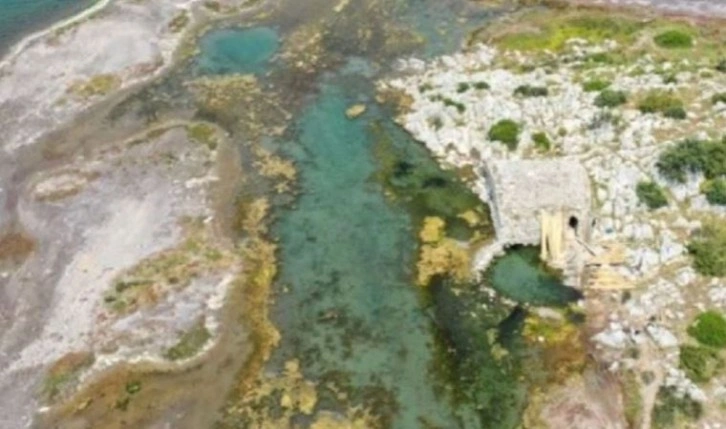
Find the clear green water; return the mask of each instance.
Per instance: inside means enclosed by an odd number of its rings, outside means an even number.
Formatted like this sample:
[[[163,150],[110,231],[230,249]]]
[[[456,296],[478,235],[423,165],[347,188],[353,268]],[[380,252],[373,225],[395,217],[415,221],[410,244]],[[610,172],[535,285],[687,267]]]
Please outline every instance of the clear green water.
[[[275,356],[277,365],[292,357],[301,359],[304,374],[310,379],[330,381],[349,386],[353,403],[365,403],[382,415],[391,419],[385,427],[418,428],[425,422],[436,427],[457,427],[456,413],[435,390],[435,381],[429,372],[434,349],[431,320],[422,307],[417,289],[411,282],[411,269],[415,248],[414,234],[408,215],[386,202],[381,187],[371,180],[376,170],[372,152],[374,141],[366,120],[382,117],[373,104],[364,118],[350,122],[343,113],[351,103],[366,98],[344,77],[331,77],[322,83],[319,95],[308,105],[298,123],[299,136],[290,153],[298,163],[303,191],[294,210],[282,215],[275,232],[282,242],[280,284],[290,289],[276,300],[273,320],[283,333],[282,343]],[[463,419],[473,424],[475,416],[466,410],[459,410]],[[342,407],[331,399],[326,405],[335,409]]]
[[[506,296],[519,302],[524,302],[536,305],[555,306],[563,305],[578,299],[582,296],[577,290],[564,286],[558,276],[542,264],[539,258],[539,249],[535,247],[519,247],[508,250],[504,256],[494,260],[488,271],[488,276],[489,283],[493,288]]]
[[[269,60],[279,47],[279,39],[276,31],[267,27],[257,27],[248,29],[222,29],[209,32],[200,40],[201,53],[197,61],[198,70],[204,74],[251,73],[260,73],[267,68]]]

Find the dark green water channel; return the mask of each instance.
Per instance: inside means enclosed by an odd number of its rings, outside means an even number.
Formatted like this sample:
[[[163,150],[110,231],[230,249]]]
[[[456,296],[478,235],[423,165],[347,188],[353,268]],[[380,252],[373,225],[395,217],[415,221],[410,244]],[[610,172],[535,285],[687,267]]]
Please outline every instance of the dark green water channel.
[[[418,227],[423,217],[436,215],[447,219],[448,235],[465,240],[473,233],[456,220],[458,214],[471,207],[486,213],[486,209],[451,173],[442,171],[427,151],[391,122],[391,114],[374,101],[375,66],[366,59],[350,56],[344,64],[317,78],[314,93],[308,94],[287,141],[276,142],[286,156],[297,161],[300,194],[292,207],[280,211],[272,232],[280,244],[280,270],[272,318],[283,337],[267,368],[277,372],[288,359],[299,359],[304,376],[318,384],[318,410],[342,411],[361,404],[379,416],[385,428],[505,428],[516,427],[525,400],[519,361],[525,351],[518,335],[525,312],[502,304],[474,284],[458,285],[439,278],[427,289],[414,285]],[[196,64],[202,74],[254,73],[265,75],[276,67],[273,58],[279,43],[277,34],[268,27],[242,30],[217,30],[202,38],[202,52]],[[400,2],[404,21],[415,24],[429,42],[424,50],[430,54],[454,50],[464,33],[462,25],[447,34],[438,28],[440,22],[456,22],[437,1]],[[353,121],[345,117],[345,109],[361,101],[369,107],[363,116]],[[331,385],[347,394],[345,401],[324,386]],[[306,426],[306,417],[300,416],[300,425]]]

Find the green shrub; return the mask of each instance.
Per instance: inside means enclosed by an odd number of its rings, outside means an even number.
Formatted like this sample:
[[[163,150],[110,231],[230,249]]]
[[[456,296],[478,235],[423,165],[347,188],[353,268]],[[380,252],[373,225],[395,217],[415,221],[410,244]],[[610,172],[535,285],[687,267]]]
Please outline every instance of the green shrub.
[[[705,225],[699,233],[695,235],[688,248],[693,257],[694,268],[703,275],[717,277],[726,276],[726,223],[722,220],[712,222]]]
[[[708,382],[723,366],[723,361],[720,357],[718,351],[708,347],[684,345],[680,347],[680,367],[690,379],[696,382]]]
[[[654,210],[668,205],[668,200],[663,190],[655,182],[639,182],[636,187],[636,194],[640,202],[645,204],[649,209]]]
[[[493,141],[498,141],[506,145],[510,150],[514,150],[517,148],[519,140],[520,126],[515,122],[509,119],[505,119],[499,121],[491,127],[488,134],[488,138]]]
[[[530,97],[543,97],[548,95],[548,90],[546,87],[542,87],[526,85],[521,85],[516,88],[513,93],[515,96]]]
[[[714,179],[705,181],[701,189],[710,204],[717,205],[726,205],[726,178],[722,177]]]
[[[719,141],[710,141],[687,139],[664,151],[659,157],[656,166],[660,174],[668,180],[684,183],[688,173],[703,173],[707,179],[711,179],[726,175],[726,139]]]
[[[699,420],[703,413],[703,407],[701,403],[694,400],[688,396],[683,396],[677,393],[674,387],[670,387],[660,386],[652,412],[652,426],[656,429],[662,429],[674,427],[683,418],[691,420]]]
[[[597,107],[616,107],[626,103],[627,101],[627,96],[624,91],[620,91],[605,89],[595,98],[594,103]]]
[[[442,101],[445,106],[450,106],[455,107],[458,113],[464,113],[466,109],[466,106],[462,103],[453,100],[449,98],[442,98]]]
[[[691,326],[687,330],[688,334],[695,338],[700,343],[707,346],[718,348],[722,348],[726,347],[726,319],[720,312],[714,311],[707,311],[700,314]]]
[[[470,88],[470,84],[465,82],[462,82],[457,85],[457,93],[463,93],[469,90]]]
[[[430,83],[427,83],[423,84],[418,87],[419,91],[419,92],[423,93],[429,91],[433,89],[433,87]]]
[[[604,80],[596,79],[592,79],[594,80],[589,80],[583,83],[583,90],[587,92],[596,92],[601,91],[605,89],[611,85],[611,82]]]
[[[682,111],[685,118],[685,112],[683,109],[683,102],[669,93],[661,91],[650,91],[640,102],[638,105],[638,109],[643,113],[661,113],[665,115],[668,112],[677,115]]]
[[[718,64],[716,65],[715,69],[723,73],[726,73],[726,59],[722,59],[724,60],[720,60]]]
[[[686,119],[687,115],[686,110],[682,107],[671,107],[663,112],[663,116],[668,118],[680,120]]]
[[[690,34],[677,30],[668,30],[659,34],[654,37],[654,41],[658,46],[669,49],[688,48],[693,47],[693,40]]]
[[[551,150],[551,142],[545,132],[536,132],[531,137],[536,148],[544,152]]]
[[[711,99],[713,104],[722,103],[726,104],[726,92],[724,93],[713,94],[712,99]]]
[[[476,81],[473,85],[476,90],[485,90],[490,89],[490,85],[487,82],[481,81],[477,82]]]

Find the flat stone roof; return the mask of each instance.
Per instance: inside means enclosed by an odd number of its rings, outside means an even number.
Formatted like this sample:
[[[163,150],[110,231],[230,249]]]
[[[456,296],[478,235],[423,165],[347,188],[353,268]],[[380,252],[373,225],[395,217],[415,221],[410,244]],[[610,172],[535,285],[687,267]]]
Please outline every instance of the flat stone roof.
[[[519,160],[497,160],[486,163],[485,167],[488,184],[492,214],[498,239],[507,244],[540,244],[540,211],[545,210],[555,211],[560,209],[577,216],[579,222],[589,222],[591,203],[591,189],[590,180],[586,170],[578,160],[569,158],[557,158],[553,159]]]

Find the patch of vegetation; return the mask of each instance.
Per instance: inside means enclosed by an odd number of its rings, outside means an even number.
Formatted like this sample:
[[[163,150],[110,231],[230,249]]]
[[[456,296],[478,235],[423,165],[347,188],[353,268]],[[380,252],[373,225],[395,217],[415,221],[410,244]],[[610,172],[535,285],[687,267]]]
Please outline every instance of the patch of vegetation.
[[[584,91],[589,92],[598,92],[603,90],[607,88],[611,85],[610,81],[598,79],[594,79],[586,81],[582,85]]]
[[[632,41],[640,26],[636,21],[603,15],[574,15],[560,17],[556,16],[542,23],[540,31],[529,31],[517,33],[508,33],[498,41],[503,48],[529,51],[534,50],[545,50],[560,51],[566,46],[568,41],[574,38],[583,39],[598,44],[608,40],[615,40],[621,42]]]
[[[488,133],[488,138],[493,141],[498,141],[506,145],[510,150],[514,150],[518,147],[520,128],[519,124],[512,120],[505,119],[499,121],[491,127]]]
[[[170,22],[168,26],[169,30],[173,33],[177,33],[184,29],[190,22],[190,18],[188,12],[185,10],[180,10],[174,17]]]
[[[684,427],[683,420],[689,420],[694,421],[700,419],[703,413],[703,408],[702,404],[687,396],[680,396],[673,387],[669,387],[661,386],[656,397],[656,402],[652,412],[652,424],[654,428],[661,429],[679,427]]]
[[[701,188],[701,192],[705,195],[709,203],[715,205],[726,205],[726,177],[720,177],[712,180],[708,180],[704,182]]]
[[[187,133],[190,138],[205,145],[211,150],[215,150],[218,145],[215,128],[211,125],[206,123],[195,123],[187,126]]]
[[[692,381],[701,383],[708,382],[712,377],[718,373],[723,366],[724,362],[720,357],[718,351],[708,347],[698,346],[684,345],[680,347],[680,367]]]
[[[94,363],[95,359],[93,354],[89,352],[76,352],[67,354],[57,361],[49,370],[43,382],[42,391],[44,397],[48,400],[53,400],[60,394],[75,383],[83,369],[90,367]]]
[[[678,49],[689,48],[693,46],[693,39],[691,35],[683,31],[674,29],[662,32],[655,36],[653,40],[659,47],[670,49]]]
[[[176,247],[168,250],[163,251],[144,260],[121,275],[114,282],[113,287],[104,295],[104,303],[113,311],[120,314],[127,314],[141,307],[151,306],[158,302],[161,297],[173,290],[179,290],[187,286],[193,279],[214,271],[226,268],[232,261],[232,255],[213,245],[202,225],[200,220],[194,220],[185,225],[188,238]]]
[[[726,92],[722,93],[718,93],[713,95],[711,100],[714,105],[720,103],[726,104]]]
[[[534,97],[546,97],[549,93],[547,87],[524,85],[520,85],[514,90],[513,94],[516,96],[520,96],[529,98]]]
[[[695,338],[698,342],[706,346],[717,348],[726,348],[726,319],[723,314],[714,310],[701,313],[687,330],[688,334]],[[723,258],[726,258],[726,254],[724,254]]]
[[[688,139],[662,152],[656,165],[660,174],[668,180],[685,183],[688,173],[703,173],[708,180],[726,175],[726,138],[720,141],[712,141]]]
[[[121,84],[121,79],[117,76],[113,74],[99,74],[85,81],[80,81],[76,82],[69,87],[68,92],[73,95],[85,99],[97,96],[105,95],[119,88]]]
[[[205,345],[210,340],[211,336],[203,321],[201,321],[193,326],[186,332],[182,335],[176,345],[168,349],[164,355],[168,360],[180,360],[190,358],[196,355]]]
[[[642,423],[643,403],[643,399],[640,388],[640,383],[637,374],[633,371],[627,371],[622,378],[622,386],[625,418],[628,423],[628,427],[632,428],[636,428],[640,427]]]
[[[470,83],[462,82],[457,85],[457,90],[456,88],[457,93],[463,93],[468,91],[471,87]]]
[[[486,82],[482,81],[478,81],[473,84],[473,87],[477,90],[485,90],[490,89],[490,85]]]
[[[441,101],[445,106],[454,107],[457,111],[457,112],[461,114],[465,112],[466,108],[464,104],[451,99],[447,97],[443,97],[440,95],[436,95],[430,98],[430,100],[435,101]]]
[[[653,182],[639,182],[636,187],[636,194],[640,202],[646,205],[651,211],[668,205],[668,201],[665,193],[662,188]]]
[[[419,91],[419,92],[423,93],[429,91],[433,89],[433,87],[430,83],[427,83],[423,84],[418,87]]]
[[[536,132],[531,137],[533,141],[535,147],[539,150],[545,152],[549,151],[551,148],[551,142],[546,133],[542,132]]]
[[[682,119],[686,116],[682,101],[670,93],[662,91],[651,91],[638,103],[638,109],[643,113],[660,113],[667,117]]]
[[[683,107],[673,107],[668,109],[667,109],[663,112],[663,116],[672,119],[682,120],[687,118],[687,114]]]
[[[726,73],[726,59],[724,59],[719,61],[715,68],[718,71],[724,73]]]
[[[627,94],[622,91],[607,89],[605,89],[598,94],[594,101],[595,106],[600,107],[607,107],[611,108],[619,106],[625,104],[627,101]]]

